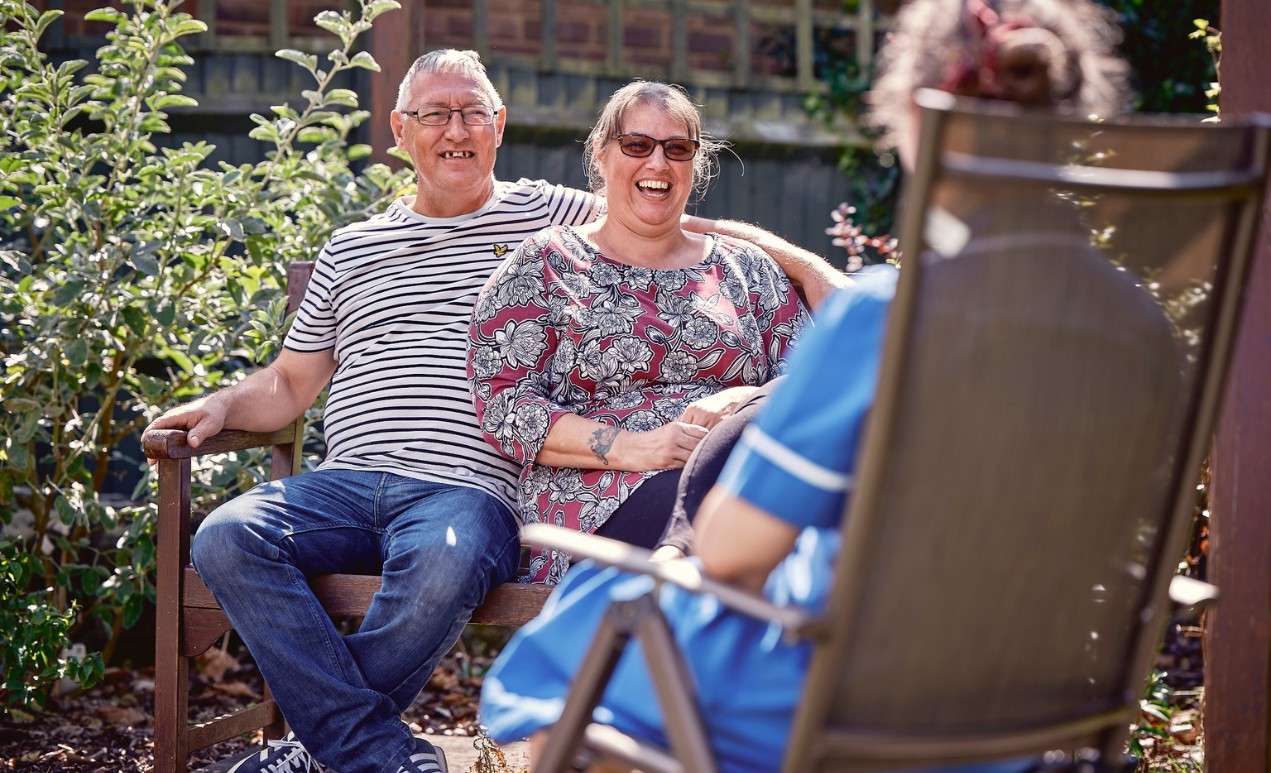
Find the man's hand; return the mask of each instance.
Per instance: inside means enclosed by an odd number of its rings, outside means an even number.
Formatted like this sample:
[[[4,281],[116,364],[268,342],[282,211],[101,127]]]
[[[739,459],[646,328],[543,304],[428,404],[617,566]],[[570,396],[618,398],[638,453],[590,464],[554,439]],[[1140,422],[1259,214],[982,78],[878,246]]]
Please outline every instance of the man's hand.
[[[725,236],[750,242],[769,255],[800,291],[810,308],[815,311],[834,291],[851,285],[851,279],[826,261],[823,257],[795,245],[772,233],[752,224],[730,220],[713,220],[687,215],[681,217],[681,227],[686,230],[699,233],[714,232]]]
[[[680,421],[705,427],[712,428],[725,418],[733,414],[741,404],[751,397],[760,388],[753,386],[739,386],[726,389],[693,402],[687,406],[679,418]]]
[[[693,451],[708,432],[708,428],[681,421],[673,421],[655,430],[644,432],[621,431],[615,438],[610,457],[616,460],[615,468],[633,471],[646,471],[682,468]]]
[[[190,447],[197,448],[205,440],[221,431],[225,423],[226,411],[222,402],[213,394],[167,411],[151,423],[145,430],[160,429],[187,429],[187,442]]]

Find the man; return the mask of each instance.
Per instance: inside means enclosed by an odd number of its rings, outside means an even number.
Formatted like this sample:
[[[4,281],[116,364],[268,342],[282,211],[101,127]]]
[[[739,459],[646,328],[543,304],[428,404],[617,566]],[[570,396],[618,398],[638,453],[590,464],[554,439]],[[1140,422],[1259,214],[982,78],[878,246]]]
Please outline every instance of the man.
[[[526,237],[551,224],[579,224],[597,216],[594,195],[538,181],[498,182],[492,173],[507,113],[475,53],[441,49],[418,58],[403,79],[391,121],[395,140],[411,156],[417,173],[417,193],[393,203],[385,213],[338,231],[320,254],[304,301],[277,360],[236,385],[166,413],[151,428],[185,428],[192,447],[223,429],[273,431],[298,418],[331,381],[324,421],[328,453],[318,470],[260,486],[209,514],[194,536],[191,559],[255,658],[294,734],[230,768],[236,772],[333,768],[341,773],[445,773],[443,752],[411,734],[400,719],[489,589],[514,577],[519,557],[515,488],[519,470],[481,440],[465,370],[467,327],[476,294],[498,264]],[[357,633],[341,637],[304,581],[315,574],[382,570],[383,583]],[[759,232],[784,254],[810,299],[818,299],[838,280],[824,262]]]

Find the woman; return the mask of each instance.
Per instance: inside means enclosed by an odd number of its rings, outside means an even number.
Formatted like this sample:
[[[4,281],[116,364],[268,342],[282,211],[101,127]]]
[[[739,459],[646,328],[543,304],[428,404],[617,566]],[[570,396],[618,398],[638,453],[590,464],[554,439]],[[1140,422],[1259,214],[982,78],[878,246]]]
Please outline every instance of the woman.
[[[562,525],[648,547],[657,545],[670,515],[680,469],[713,425],[782,370],[789,345],[808,318],[788,279],[766,255],[750,243],[684,231],[681,224],[689,194],[706,183],[716,144],[701,134],[698,111],[681,91],[664,84],[638,81],[614,93],[585,145],[592,188],[606,196],[607,213],[589,226],[550,228],[525,241],[493,277],[480,296],[472,322],[469,361],[479,421],[487,440],[508,457],[525,464],[520,493],[524,520]],[[555,583],[568,567],[568,555],[535,553],[531,558],[530,581]]]
[[[830,299],[791,363],[789,378],[777,389],[745,436],[698,515],[696,553],[705,573],[762,592],[772,601],[819,610],[825,601],[837,546],[837,534],[863,420],[872,402],[886,312],[895,284],[895,272],[884,268]],[[908,165],[916,148],[916,110],[910,97],[917,88],[940,87],[958,93],[1105,114],[1120,106],[1122,65],[1111,53],[1115,35],[1107,13],[1088,0],[913,0],[900,11],[894,34],[881,55],[881,74],[872,97],[873,114]],[[784,642],[780,630],[728,610],[711,599],[667,586],[658,598],[693,677],[711,745],[722,771],[779,769],[811,652],[806,645]],[[569,683],[596,626],[611,601],[647,592],[650,580],[584,563],[569,573],[539,617],[518,632],[485,679],[480,717],[497,741],[538,735],[558,718]],[[621,659],[596,715],[624,732],[666,744],[660,713],[639,654],[628,651]]]

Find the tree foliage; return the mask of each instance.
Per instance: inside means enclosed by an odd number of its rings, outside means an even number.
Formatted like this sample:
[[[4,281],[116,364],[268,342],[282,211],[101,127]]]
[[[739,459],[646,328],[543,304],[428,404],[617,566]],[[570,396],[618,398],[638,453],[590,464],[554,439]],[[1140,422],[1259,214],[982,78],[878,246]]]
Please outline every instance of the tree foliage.
[[[263,363],[275,352],[283,322],[283,284],[287,262],[312,258],[334,229],[380,208],[409,181],[380,164],[355,169],[371,148],[350,142],[353,130],[368,117],[352,91],[336,87],[342,74],[358,68],[379,70],[371,55],[354,48],[376,17],[399,6],[395,0],[363,0],[357,12],[322,12],[315,22],[334,36],[326,56],[292,50],[277,53],[310,73],[313,83],[298,99],[253,117],[251,136],[267,145],[266,160],[254,165],[211,167],[207,142],[160,148],[170,114],[197,104],[181,92],[191,60],[179,42],[205,25],[176,9],[181,0],[129,0],[125,10],[107,7],[86,17],[114,26],[93,60],[54,64],[39,47],[40,38],[61,11],[39,12],[25,1],[0,0],[0,279],[0,403],[0,519],[6,526],[0,545],[0,661],[5,679],[2,704],[40,703],[52,679],[90,679],[101,670],[101,655],[80,656],[72,642],[99,643],[108,659],[120,631],[136,623],[153,591],[155,506],[111,505],[100,496],[112,467],[143,463],[120,456],[119,442],[142,428],[159,410],[242,377],[226,363]],[[248,454],[213,458],[196,470],[196,508],[257,480],[261,474]]]

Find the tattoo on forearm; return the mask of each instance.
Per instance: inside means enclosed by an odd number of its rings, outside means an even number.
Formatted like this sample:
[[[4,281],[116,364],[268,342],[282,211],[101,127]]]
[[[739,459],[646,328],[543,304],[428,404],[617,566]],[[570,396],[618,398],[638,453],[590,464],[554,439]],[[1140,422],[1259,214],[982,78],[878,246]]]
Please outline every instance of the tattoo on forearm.
[[[602,427],[592,433],[589,445],[590,449],[601,462],[605,464],[609,463],[607,455],[620,431],[618,427]]]

